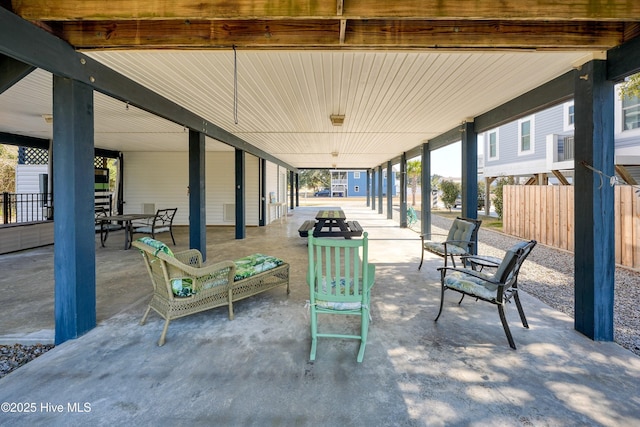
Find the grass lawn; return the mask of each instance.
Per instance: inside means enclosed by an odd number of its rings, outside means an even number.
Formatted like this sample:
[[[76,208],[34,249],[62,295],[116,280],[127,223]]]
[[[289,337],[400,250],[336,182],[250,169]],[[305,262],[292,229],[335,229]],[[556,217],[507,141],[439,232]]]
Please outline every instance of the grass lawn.
[[[498,231],[502,231],[502,220],[499,218],[490,216],[482,215],[478,215],[478,219],[482,220],[482,227],[490,228]],[[460,215],[460,211],[438,210],[432,210],[432,214],[448,218],[453,219]]]

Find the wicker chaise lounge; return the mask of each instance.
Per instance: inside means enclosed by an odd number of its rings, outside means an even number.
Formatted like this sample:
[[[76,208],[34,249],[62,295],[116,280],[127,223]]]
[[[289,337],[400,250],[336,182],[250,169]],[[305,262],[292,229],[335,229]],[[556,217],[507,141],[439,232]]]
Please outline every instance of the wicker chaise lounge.
[[[164,243],[149,237],[142,237],[131,244],[140,250],[153,285],[153,295],[140,324],[144,324],[149,313],[152,309],[165,319],[165,325],[157,345],[163,346],[170,321],[181,317],[222,306],[228,306],[230,320],[234,319],[233,302],[249,297],[278,286],[285,285],[289,295],[289,264],[276,258],[260,254],[256,254],[234,261],[223,261],[207,266],[202,266],[202,255],[198,250],[192,249],[174,254]]]

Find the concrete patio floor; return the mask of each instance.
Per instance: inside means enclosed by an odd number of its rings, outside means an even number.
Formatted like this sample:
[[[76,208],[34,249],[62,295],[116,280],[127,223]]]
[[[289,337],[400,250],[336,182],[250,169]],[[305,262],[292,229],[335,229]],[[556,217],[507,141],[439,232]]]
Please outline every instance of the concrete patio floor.
[[[640,358],[614,343],[593,342],[573,329],[573,319],[523,293],[522,298],[531,329],[522,328],[514,305],[506,311],[518,350],[510,350],[494,306],[468,299],[458,306],[458,295],[446,294],[443,316],[435,323],[440,297],[438,268],[443,260],[426,253],[424,266],[419,272],[420,246],[418,235],[357,202],[339,200],[349,219],[357,219],[370,236],[370,261],[376,264],[376,284],[372,293],[372,321],[363,364],[356,363],[357,341],[320,339],[316,362],[309,362],[310,337],[306,282],[307,244],[296,231],[302,221],[313,218],[319,207],[297,207],[286,223],[248,228],[246,240],[234,240],[234,227],[214,227],[208,233],[207,262],[237,258],[257,251],[277,256],[290,263],[291,295],[280,287],[234,304],[236,319],[229,322],[225,306],[171,322],[164,347],[156,346],[164,321],[153,313],[145,326],[138,325],[151,293],[151,285],[137,250],[124,251],[122,231],[110,235],[106,248],[96,247],[98,326],[82,337],[65,342],[0,380],[1,425],[205,425],[228,426],[577,426],[640,426]],[[53,340],[53,246],[0,256],[1,319],[3,340]],[[178,228],[176,251],[188,248],[187,228]],[[522,269],[536,267],[528,260]]]

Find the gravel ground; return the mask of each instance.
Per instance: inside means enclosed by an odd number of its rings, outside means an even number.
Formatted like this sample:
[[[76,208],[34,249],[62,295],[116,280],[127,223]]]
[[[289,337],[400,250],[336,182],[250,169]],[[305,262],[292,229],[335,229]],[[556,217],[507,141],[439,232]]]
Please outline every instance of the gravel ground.
[[[574,261],[571,253],[542,245],[537,245],[531,253],[521,270],[519,278],[519,288],[552,307],[574,318],[574,290],[573,286],[574,270]],[[640,300],[640,273],[617,267],[615,275],[614,315],[614,339],[621,346],[640,356],[640,311],[637,307]],[[54,345],[40,345],[24,346],[16,344],[12,346],[0,346],[0,378],[51,349]],[[479,254],[503,257],[505,250],[521,239],[490,230],[480,228],[479,234]],[[433,215],[432,219],[433,233],[446,233],[450,226],[451,220]]]
[[[0,345],[0,378],[4,377],[5,375],[29,362],[54,347],[53,345],[47,345],[37,344],[28,346],[17,344],[10,346],[4,345]]]

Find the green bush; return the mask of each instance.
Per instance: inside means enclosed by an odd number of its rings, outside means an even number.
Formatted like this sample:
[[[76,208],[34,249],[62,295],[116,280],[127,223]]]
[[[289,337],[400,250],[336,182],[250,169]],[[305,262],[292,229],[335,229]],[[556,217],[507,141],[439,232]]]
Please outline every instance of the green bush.
[[[501,220],[503,217],[503,185],[511,185],[515,184],[515,179],[512,177],[501,177],[496,180],[496,187],[494,191],[493,205],[498,216]]]
[[[447,209],[451,210],[460,194],[460,185],[452,181],[444,180],[439,183],[441,194],[441,199]]]

